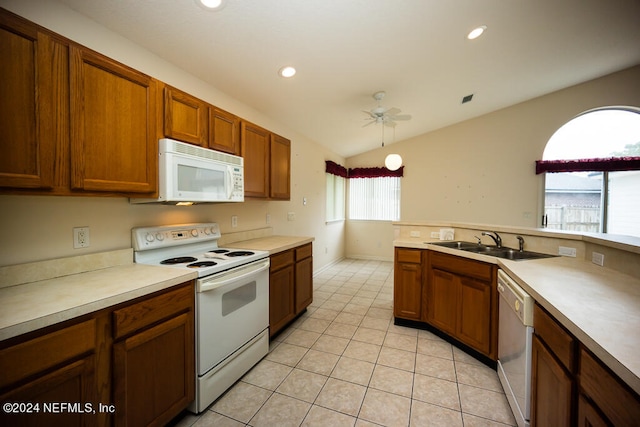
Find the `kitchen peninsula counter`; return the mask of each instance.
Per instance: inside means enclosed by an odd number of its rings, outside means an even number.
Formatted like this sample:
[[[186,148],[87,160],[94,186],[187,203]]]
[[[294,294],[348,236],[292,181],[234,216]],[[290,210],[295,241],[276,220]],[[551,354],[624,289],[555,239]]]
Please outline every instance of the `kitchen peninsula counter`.
[[[408,238],[394,240],[394,246],[433,250],[495,264],[506,272],[543,307],[547,310],[569,331],[636,392],[640,393],[640,333],[640,279],[609,268],[601,267],[583,259],[560,257],[532,260],[514,261],[433,245],[437,240],[424,241]]]
[[[198,273],[163,267],[146,265],[133,263],[132,248],[117,251],[4,267],[0,268],[0,341],[106,308],[180,284],[196,278]]]

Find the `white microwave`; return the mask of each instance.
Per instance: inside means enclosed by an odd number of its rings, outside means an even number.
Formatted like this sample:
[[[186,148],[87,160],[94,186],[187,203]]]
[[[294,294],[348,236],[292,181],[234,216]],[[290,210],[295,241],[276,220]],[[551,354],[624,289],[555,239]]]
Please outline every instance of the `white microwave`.
[[[210,202],[244,202],[244,163],[242,157],[229,154],[169,139],[159,139],[159,195],[157,199],[134,198],[130,199],[130,203],[159,203],[183,205]]]

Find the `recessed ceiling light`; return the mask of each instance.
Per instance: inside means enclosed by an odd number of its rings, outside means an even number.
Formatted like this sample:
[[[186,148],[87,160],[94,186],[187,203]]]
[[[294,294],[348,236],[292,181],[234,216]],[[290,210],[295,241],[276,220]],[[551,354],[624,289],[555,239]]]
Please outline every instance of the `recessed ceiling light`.
[[[487,28],[487,27],[483,25],[478,27],[477,27],[470,32],[467,36],[467,39],[472,40],[473,40],[481,36]]]
[[[288,78],[292,77],[296,74],[296,70],[294,67],[290,66],[285,66],[280,69],[278,73],[281,77]]]
[[[198,5],[199,5],[207,10],[217,10],[215,11],[222,9],[225,3],[225,0],[195,0]]]

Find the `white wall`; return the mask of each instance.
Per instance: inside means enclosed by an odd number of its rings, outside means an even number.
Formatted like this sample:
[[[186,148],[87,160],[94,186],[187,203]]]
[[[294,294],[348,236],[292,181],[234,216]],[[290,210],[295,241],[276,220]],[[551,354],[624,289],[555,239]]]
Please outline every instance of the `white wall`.
[[[131,227],[210,221],[220,223],[222,234],[265,227],[267,213],[271,216],[270,224],[275,234],[314,236],[314,268],[319,269],[344,256],[344,224],[325,225],[325,159],[345,163],[343,158],[207,84],[189,74],[187,65],[185,71],[167,63],[151,53],[52,0],[0,0],[1,6],[38,24],[200,98],[290,139],[292,144],[291,201],[252,201],[236,204],[222,204],[179,207],[156,205],[130,205],[127,198],[97,197],[0,196],[0,266],[131,247]],[[89,225],[91,246],[85,249],[72,249],[72,227]],[[238,215],[238,228],[231,228],[231,215]],[[287,221],[287,212],[296,212],[296,221]],[[302,204],[303,197],[307,198],[307,205]]]
[[[356,156],[347,159],[347,167],[381,166],[387,154],[393,152],[402,155],[405,171],[401,191],[401,221],[424,220],[447,221],[536,227],[542,212],[543,175],[535,175],[535,161],[541,159],[547,141],[559,127],[577,115],[592,108],[615,105],[640,106],[640,65],[632,68],[556,92],[467,121]],[[389,223],[371,222],[354,226],[347,222],[347,256],[380,257],[393,256],[388,244],[378,247],[359,237],[361,233],[383,236],[388,234]]]

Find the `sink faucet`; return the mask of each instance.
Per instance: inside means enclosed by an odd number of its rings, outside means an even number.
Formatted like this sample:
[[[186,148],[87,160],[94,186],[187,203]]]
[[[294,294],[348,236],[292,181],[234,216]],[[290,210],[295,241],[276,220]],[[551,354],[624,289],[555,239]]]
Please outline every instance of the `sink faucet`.
[[[498,233],[494,231],[495,232],[484,232],[480,233],[484,236],[487,236],[493,239],[498,249],[502,247],[502,242],[501,238],[498,234]]]
[[[524,239],[523,237],[518,235],[516,237],[519,243],[519,252],[523,252],[524,250]]]

